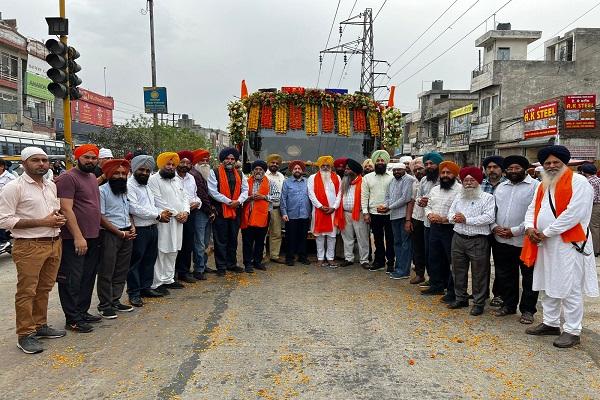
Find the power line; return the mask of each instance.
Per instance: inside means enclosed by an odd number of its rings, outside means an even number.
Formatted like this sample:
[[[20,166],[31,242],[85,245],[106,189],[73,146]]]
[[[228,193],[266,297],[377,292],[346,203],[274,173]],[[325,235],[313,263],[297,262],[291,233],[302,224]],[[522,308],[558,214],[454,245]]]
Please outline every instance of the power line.
[[[331,69],[330,78],[329,76],[328,86],[330,86],[335,66],[337,59],[338,53],[335,53],[334,58],[333,64]],[[348,19],[350,19],[354,10],[358,0],[355,0],[349,14]],[[340,36],[338,43],[338,47],[341,43],[342,37],[342,35],[346,28],[346,25],[344,25],[341,30],[340,35]],[[347,62],[348,61],[346,61],[343,68],[342,73],[343,74],[345,67],[346,69]]]
[[[328,46],[333,29],[337,16],[337,15],[341,1],[342,0],[338,0],[338,1],[335,12],[330,29],[326,44],[324,48],[328,48]],[[317,83],[317,87],[318,87],[322,68],[322,64],[319,69],[319,71]]]
[[[384,0],[381,6],[377,12],[374,18],[373,19],[374,22],[378,16],[383,8],[387,2],[387,0]]]

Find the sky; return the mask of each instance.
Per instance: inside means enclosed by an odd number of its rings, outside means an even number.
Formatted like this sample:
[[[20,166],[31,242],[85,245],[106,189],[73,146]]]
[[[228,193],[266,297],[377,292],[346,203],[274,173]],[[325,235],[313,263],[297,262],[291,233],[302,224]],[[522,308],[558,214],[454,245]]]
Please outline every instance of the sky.
[[[444,89],[469,89],[471,72],[478,65],[478,53],[474,41],[499,22],[510,22],[513,29],[542,30],[542,38],[529,46],[529,59],[542,59],[543,42],[576,27],[600,27],[600,2],[585,0],[560,1],[488,0],[252,0],[154,0],[157,73],[158,86],[167,86],[169,113],[187,114],[202,126],[225,129],[228,121],[226,104],[240,94],[240,81],[245,78],[250,92],[263,88],[277,88],[287,86],[348,88],[352,93],[360,87],[360,54],[350,57],[344,69],[343,57],[325,53],[320,69],[319,51],[340,44],[339,22],[372,8],[375,18],[373,31],[375,58],[393,63],[390,67],[382,63],[375,71],[387,73],[391,81],[382,74],[376,83],[396,85],[395,105],[404,112],[414,111],[418,106],[417,96],[420,91],[430,89],[432,80],[444,80]],[[133,114],[143,113],[143,87],[151,84],[150,59],[150,29],[145,0],[66,0],[70,31],[69,42],[80,51],[82,87],[104,95],[106,69],[106,92],[115,98],[115,123],[122,123]],[[43,41],[48,38],[45,17],[58,15],[58,0],[20,0],[5,3],[1,11],[4,19],[17,19],[19,33]],[[340,43],[356,40],[362,33],[360,26],[346,26]],[[446,13],[419,39],[415,41],[447,8]],[[387,98],[387,92],[381,91],[377,98]]]

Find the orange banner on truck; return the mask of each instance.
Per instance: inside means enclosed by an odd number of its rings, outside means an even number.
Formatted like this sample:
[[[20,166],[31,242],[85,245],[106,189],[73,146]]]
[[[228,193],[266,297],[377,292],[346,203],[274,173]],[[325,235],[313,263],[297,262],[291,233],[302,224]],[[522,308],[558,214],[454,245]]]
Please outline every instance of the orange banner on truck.
[[[565,97],[565,129],[594,129],[596,126],[596,117],[595,113],[596,101],[596,95],[570,95]]]
[[[525,125],[524,134],[524,139],[553,135],[557,134],[558,130],[557,125],[558,102],[554,101],[530,106],[524,109],[523,113],[523,117]]]

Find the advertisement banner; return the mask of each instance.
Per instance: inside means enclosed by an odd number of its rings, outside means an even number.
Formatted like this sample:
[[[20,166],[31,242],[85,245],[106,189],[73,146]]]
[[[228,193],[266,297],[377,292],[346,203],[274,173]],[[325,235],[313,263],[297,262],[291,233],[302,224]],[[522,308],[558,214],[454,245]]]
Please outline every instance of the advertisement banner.
[[[73,119],[81,123],[104,127],[108,128],[112,127],[113,123],[112,119],[113,115],[113,111],[111,109],[107,108],[80,100],[71,101],[71,111]]]
[[[523,113],[523,117],[525,125],[524,134],[525,139],[554,135],[558,133],[557,124],[557,119],[558,103],[555,101],[530,106],[524,109]]]
[[[167,102],[167,92],[166,87],[144,87],[144,104],[146,113],[160,113],[164,114],[168,113]]]
[[[470,115],[473,111],[473,104],[469,104],[469,105],[450,111],[450,122],[449,135],[453,135],[458,134],[464,132],[468,132],[470,128]]]
[[[26,72],[26,84],[25,91],[26,95],[40,99],[50,101],[54,100],[54,96],[48,91],[47,86],[52,81],[48,79],[30,72]]]
[[[469,137],[468,133],[462,133],[454,135],[447,137],[446,146],[441,151],[448,152],[460,152],[469,150]]]
[[[81,100],[89,103],[93,104],[109,109],[114,110],[114,101],[112,97],[107,97],[90,91],[85,89],[79,88],[80,92],[82,96]]]
[[[489,136],[490,124],[491,123],[485,123],[481,124],[473,125],[471,127],[470,138],[470,142],[473,143],[474,141],[483,140],[487,140]]]
[[[453,110],[450,111],[450,119],[454,118],[467,114],[471,114],[473,111],[473,104],[469,104],[469,105]]]
[[[596,108],[596,95],[570,95],[565,97],[565,129],[594,129],[596,125],[595,106]]]

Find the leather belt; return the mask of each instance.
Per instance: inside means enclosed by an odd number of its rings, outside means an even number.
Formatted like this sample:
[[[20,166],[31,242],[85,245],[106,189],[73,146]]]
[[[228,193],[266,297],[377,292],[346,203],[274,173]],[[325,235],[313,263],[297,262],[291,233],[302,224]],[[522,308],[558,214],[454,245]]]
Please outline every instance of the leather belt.
[[[15,238],[15,240],[24,241],[33,241],[40,242],[45,241],[43,242],[50,241],[55,241],[61,238],[59,237],[61,236],[56,236],[54,237],[50,237],[30,238]]]
[[[479,234],[471,236],[462,234],[455,232],[458,236],[464,239],[469,239],[482,238],[486,238],[489,236],[487,235],[483,235]]]

